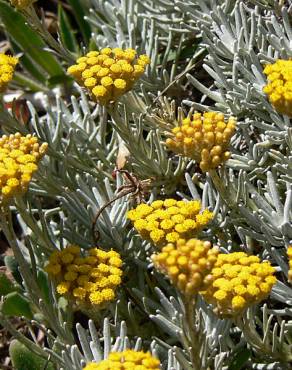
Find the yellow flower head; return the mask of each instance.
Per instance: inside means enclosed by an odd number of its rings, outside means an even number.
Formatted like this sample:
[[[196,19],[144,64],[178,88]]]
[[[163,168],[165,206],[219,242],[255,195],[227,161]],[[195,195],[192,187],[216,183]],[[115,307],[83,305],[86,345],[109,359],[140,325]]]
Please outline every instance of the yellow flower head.
[[[110,353],[107,359],[97,363],[92,362],[86,365],[86,367],[82,370],[133,370],[137,369],[142,370],[160,370],[160,361],[154,357],[148,352],[147,353],[140,351],[126,350],[122,352],[114,352]]]
[[[18,194],[22,194],[26,191],[34,173],[38,168],[38,163],[46,152],[48,146],[47,142],[39,145],[37,138],[29,134],[25,136],[23,136],[19,133],[8,135],[3,135],[0,139],[0,188],[1,190],[0,199],[4,201]]]
[[[264,300],[269,295],[272,288],[276,282],[275,269],[271,266],[269,262],[261,262],[257,256],[250,256],[243,252],[236,252],[228,254],[219,254],[210,275],[207,280],[207,284],[201,292],[207,302],[215,305],[219,314],[227,316],[240,314],[244,310],[250,306]]]
[[[226,121],[222,113],[210,112],[206,112],[202,115],[201,113],[196,113],[190,118],[185,118],[180,126],[173,128],[171,137],[166,140],[167,147],[174,152],[193,159],[199,163],[200,167],[203,172],[216,168],[230,158],[230,153],[228,150],[231,138],[235,131],[236,122],[235,118],[231,117]]]
[[[208,210],[201,212],[201,205],[200,201],[178,201],[174,199],[166,199],[165,201],[157,200],[149,205],[145,204],[141,204],[136,207],[136,209],[130,210],[127,214],[127,218],[131,220],[134,224],[134,228],[138,231],[142,238],[150,241],[157,246],[160,247],[168,243],[174,243],[179,239],[189,239],[193,237],[206,226],[213,217],[213,213]]]
[[[0,93],[4,91],[5,91],[6,88],[9,82],[12,80],[15,68],[18,62],[18,58],[1,53],[0,54]]]
[[[273,106],[279,113],[287,115],[292,117],[292,60],[284,60],[279,59],[275,63],[266,65],[263,72],[266,74],[268,82],[266,86],[263,89],[264,93],[266,93],[270,102]]]
[[[119,253],[112,250],[108,252],[95,248],[89,250],[86,255],[81,254],[80,246],[71,245],[60,251],[56,251],[51,254],[48,264],[45,269],[48,274],[57,282],[57,291],[60,295],[64,295],[76,302],[76,304],[86,309],[95,308],[101,309],[109,302],[115,299],[115,293],[116,289],[121,283],[121,278],[122,272],[121,268],[122,262]]]
[[[292,280],[292,247],[290,244],[287,249],[287,253],[289,264],[288,279],[291,284]]]
[[[70,66],[67,71],[71,75],[75,78],[80,85],[85,87],[90,91],[91,95],[99,104],[104,105],[111,101],[117,100],[123,94],[132,88],[134,84],[144,72],[146,67],[150,62],[149,56],[143,55],[137,56],[135,49],[105,48],[99,51],[92,51],[77,60],[77,64]]]
[[[158,270],[167,275],[174,286],[187,296],[189,296],[197,294],[204,284],[204,280],[208,275],[216,262],[219,251],[216,247],[211,249],[211,243],[207,241],[204,242],[197,239],[190,239],[188,240],[180,239],[174,244],[170,243],[163,247],[159,254],[153,255],[152,259]]]

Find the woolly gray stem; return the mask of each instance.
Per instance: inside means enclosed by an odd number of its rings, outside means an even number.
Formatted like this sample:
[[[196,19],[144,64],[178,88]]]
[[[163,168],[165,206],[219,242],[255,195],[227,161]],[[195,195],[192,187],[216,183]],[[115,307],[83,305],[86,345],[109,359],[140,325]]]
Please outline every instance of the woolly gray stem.
[[[212,169],[210,171],[209,169],[209,174],[215,187],[219,193],[224,202],[231,208],[237,208],[237,205],[234,199],[228,191],[226,191],[226,189],[222,181],[218,175],[216,170]]]
[[[200,355],[200,335],[196,328],[195,316],[195,312],[196,298],[187,298],[184,300],[185,312],[185,318],[187,326],[186,328],[189,345],[188,349],[193,368],[193,370],[201,370],[202,368],[201,360]]]

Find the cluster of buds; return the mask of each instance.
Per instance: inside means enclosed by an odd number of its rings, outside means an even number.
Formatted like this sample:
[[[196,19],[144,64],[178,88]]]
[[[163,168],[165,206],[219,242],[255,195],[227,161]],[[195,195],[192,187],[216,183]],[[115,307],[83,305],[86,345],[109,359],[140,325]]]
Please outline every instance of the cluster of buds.
[[[270,102],[279,113],[287,115],[292,117],[292,60],[284,60],[278,59],[274,64],[270,64],[266,65],[263,72],[267,75],[268,84],[263,88],[264,93],[268,95],[268,98]]]
[[[158,247],[164,246],[168,243],[173,243],[182,238],[184,239],[188,239],[193,237],[206,226],[213,217],[213,213],[206,209],[201,213],[201,205],[200,201],[178,201],[172,198],[164,200],[156,200],[149,205],[145,204],[141,204],[136,207],[136,209],[130,210],[127,214],[127,218],[131,220],[134,224],[134,228],[138,231],[142,238],[150,241]]]
[[[57,291],[60,295],[64,295],[76,303],[79,307],[89,310],[93,308],[102,309],[111,301],[115,298],[115,293],[116,287],[120,285],[122,272],[121,268],[122,262],[119,253],[112,250],[107,252],[97,248],[90,249],[87,255],[82,255],[80,247],[75,245],[71,245],[60,251],[56,251],[52,253],[49,259],[49,263],[44,270],[54,279],[57,285]]]
[[[190,117],[183,119],[181,126],[178,126],[172,129],[171,137],[166,140],[167,147],[174,152],[195,160],[195,161],[199,163],[200,167],[203,172],[216,168],[230,158],[230,153],[228,150],[231,138],[235,132],[236,122],[235,118],[231,117],[225,122],[224,116],[222,113],[210,112],[206,112],[202,115],[201,113],[195,113]]]
[[[111,101],[115,101],[123,94],[132,88],[134,84],[144,72],[146,67],[150,62],[148,55],[140,55],[139,57],[134,49],[104,48],[99,51],[91,51],[84,56],[77,59],[77,64],[73,65],[68,68],[68,73],[74,77],[80,85],[86,87],[90,91],[92,98],[96,100],[99,104],[104,105]]]
[[[201,292],[207,302],[215,305],[218,313],[225,316],[238,315],[247,308],[252,305],[258,303],[266,298],[270,293],[273,286],[276,282],[275,269],[271,266],[269,262],[261,262],[257,256],[250,256],[243,252],[235,252],[228,254],[218,254],[216,262],[208,279],[208,283]]]
[[[12,80],[15,68],[18,62],[18,58],[11,56],[6,55],[2,53],[0,53],[0,93],[4,91],[5,91],[6,88],[9,82]]]
[[[136,351],[128,349],[122,352],[113,352],[109,354],[108,359],[102,361],[98,363],[94,363],[92,362],[86,365],[86,367],[82,370],[160,370],[160,361],[156,358],[152,356],[149,352]]]
[[[29,134],[23,137],[19,132],[8,136],[4,135],[0,138],[0,178],[1,200],[4,201],[14,196],[22,194],[26,191],[34,173],[38,168],[38,163],[46,152],[48,145],[47,143],[39,144],[37,138]]]
[[[188,240],[180,239],[174,244],[170,243],[163,247],[160,253],[152,256],[152,259],[156,268],[163,273],[168,276],[173,285],[186,296],[192,296],[198,293],[206,282],[205,279],[208,275],[216,262],[219,251],[218,248],[211,248],[211,243],[207,241],[203,241],[196,239],[190,239]]]

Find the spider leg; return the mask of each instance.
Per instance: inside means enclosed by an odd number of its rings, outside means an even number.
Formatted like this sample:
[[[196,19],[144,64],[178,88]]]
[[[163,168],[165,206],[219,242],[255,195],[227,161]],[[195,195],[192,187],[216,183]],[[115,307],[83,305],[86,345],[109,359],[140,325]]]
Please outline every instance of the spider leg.
[[[103,205],[96,214],[92,223],[92,232],[93,240],[94,240],[96,244],[100,236],[99,233],[95,233],[95,229],[97,221],[102,212],[109,206],[117,200],[131,193],[131,191],[125,191],[123,192],[122,192],[108,202]]]
[[[134,187],[131,185],[123,185],[117,189],[117,194],[119,194],[121,192],[125,190],[131,192],[131,189]]]
[[[132,175],[129,171],[125,170],[116,170],[124,174],[129,182],[134,186],[136,187],[139,181],[137,177],[133,174]]]

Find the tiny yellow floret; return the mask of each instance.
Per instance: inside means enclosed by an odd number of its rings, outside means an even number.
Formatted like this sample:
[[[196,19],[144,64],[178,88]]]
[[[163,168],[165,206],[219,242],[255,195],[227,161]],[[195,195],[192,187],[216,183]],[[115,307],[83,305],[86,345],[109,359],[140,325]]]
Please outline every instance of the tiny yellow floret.
[[[289,245],[287,249],[287,253],[289,265],[288,278],[288,280],[291,284],[292,280],[292,245]]]
[[[204,287],[200,292],[204,297],[207,302],[216,306],[216,312],[221,315],[226,317],[239,315],[250,306],[258,303],[267,298],[270,293],[273,286],[276,282],[275,269],[269,262],[260,262],[259,258],[255,256],[250,256],[243,252],[234,252],[229,254],[224,254],[220,253],[217,257],[217,259]]]
[[[207,241],[204,242],[197,239],[190,239],[188,240],[180,239],[175,243],[170,243],[163,247],[160,253],[153,255],[152,259],[156,268],[167,276],[173,285],[185,295],[190,296],[196,295],[205,283],[205,279],[210,273],[216,261],[219,251],[217,247],[211,248],[211,243]]]
[[[61,295],[65,295],[74,302],[83,310],[102,309],[111,301],[115,299],[115,290],[121,283],[121,278],[122,272],[121,268],[122,262],[119,253],[112,250],[108,252],[95,248],[90,249],[87,254],[82,254],[81,248],[75,245],[69,245],[63,250],[53,252],[49,258],[49,262],[45,269],[51,278],[56,282],[57,288],[57,292]]]
[[[230,154],[228,148],[236,127],[236,121],[234,117],[230,117],[226,122],[223,113],[210,112],[206,112],[202,115],[201,113],[196,113],[189,117],[182,120],[181,125],[172,129],[171,135],[166,141],[166,146],[171,150],[178,154],[182,155],[195,160],[199,164],[202,171],[207,172],[208,170],[216,168],[230,158]]]
[[[0,54],[0,93],[4,92],[6,90],[8,83],[12,80],[15,68],[18,63],[18,58],[1,53]]]
[[[277,112],[292,117],[292,60],[286,60],[278,59],[275,63],[266,65],[263,72],[267,77],[268,83],[264,86],[263,91],[268,97],[269,100]]]
[[[207,209],[202,211],[200,201],[178,201],[171,198],[163,201],[157,200],[149,205],[145,204],[141,204],[136,207],[136,209],[130,210],[127,214],[127,218],[133,222],[135,228],[144,240],[145,239],[151,241],[155,246],[160,247],[168,243],[174,243],[179,239],[189,239],[194,237],[213,219],[213,213]]]
[[[156,358],[151,355],[150,352],[135,351],[128,349],[122,352],[113,352],[109,354],[108,358],[98,363],[91,362],[86,365],[82,370],[133,370],[137,369],[142,370],[160,370],[160,361]]]
[[[137,56],[136,50],[130,49],[123,50],[119,48],[112,49],[110,48],[105,48],[99,51],[91,51],[84,56],[77,59],[76,64],[71,66],[67,69],[68,74],[72,75],[80,85],[86,87],[95,101],[102,105],[106,105],[108,103],[117,100],[123,94],[130,90],[139,78],[144,72],[146,67],[150,62],[150,58],[145,55]]]
[[[37,138],[30,134],[23,136],[19,133],[8,135],[3,135],[0,139],[0,201],[5,201],[17,195],[21,195],[25,193],[32,178],[34,173],[38,168],[38,163],[45,154],[47,150],[48,144],[46,143],[39,145]]]

